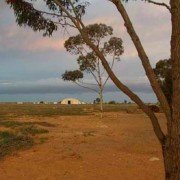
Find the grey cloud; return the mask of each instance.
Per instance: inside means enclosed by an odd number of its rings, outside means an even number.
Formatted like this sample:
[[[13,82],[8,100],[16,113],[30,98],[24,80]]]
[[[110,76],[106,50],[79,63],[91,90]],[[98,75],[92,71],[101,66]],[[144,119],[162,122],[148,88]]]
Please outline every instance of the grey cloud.
[[[47,80],[41,80],[34,82],[18,82],[14,83],[9,81],[0,82],[0,94],[35,94],[33,93],[39,94],[54,93],[71,94],[84,93],[93,92],[90,90],[88,90],[78,86],[71,83],[65,83],[58,79],[49,79]],[[151,87],[145,82],[138,82],[136,83],[130,82],[125,83],[135,92],[152,93]],[[105,92],[117,92],[121,91],[112,83],[108,83],[105,89]]]
[[[55,78],[59,76],[67,69],[76,69],[76,62],[74,61],[76,57],[70,55],[63,50],[54,50],[50,48],[38,49],[36,51],[32,51],[33,44],[39,40],[44,40],[41,33],[35,33],[28,28],[19,28],[15,23],[15,19],[12,11],[2,5],[3,0],[0,0],[0,22],[1,20],[0,30],[1,34],[0,39],[0,64],[1,62],[0,71],[0,91],[1,97],[8,97],[3,94],[12,94],[15,100],[17,93],[20,97],[22,93],[30,96],[34,93],[42,94],[51,93],[67,93],[72,94],[76,93],[80,94],[91,93],[86,90],[60,81],[57,84],[53,79],[49,79],[48,82],[42,82],[37,79]],[[115,35],[123,38],[125,48],[125,52],[122,57],[122,61],[115,66],[114,70],[118,77],[119,77],[132,89],[136,92],[143,94],[143,92],[150,94],[152,91],[147,81],[141,80],[137,81],[137,76],[143,76],[145,74],[133,44],[125,29],[123,21],[121,17],[113,5],[108,1],[104,0],[104,4],[99,0],[93,0],[85,19],[87,23],[101,22],[113,26]],[[134,25],[150,58],[153,65],[161,58],[167,58],[169,55],[169,45],[170,25],[169,19],[170,17],[167,11],[153,5],[139,1],[135,2],[125,4]],[[113,99],[113,94],[116,98],[116,94],[120,92],[111,82],[106,88],[107,95]],[[54,39],[61,39],[68,37],[63,37],[61,30],[54,35]],[[28,49],[29,45],[31,45],[31,49]],[[69,31],[73,34],[74,34],[74,31]],[[132,77],[130,81],[127,78]]]

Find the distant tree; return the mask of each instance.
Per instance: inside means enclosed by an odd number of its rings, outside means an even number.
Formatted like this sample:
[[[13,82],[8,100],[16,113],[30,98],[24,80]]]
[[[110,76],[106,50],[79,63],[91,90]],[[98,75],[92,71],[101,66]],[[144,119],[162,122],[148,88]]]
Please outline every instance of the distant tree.
[[[108,104],[116,104],[116,101],[112,100],[113,101],[109,101]]]
[[[166,60],[161,60],[157,62],[156,67],[155,66],[154,71],[157,76],[158,80],[165,95],[169,103],[172,104],[173,85],[172,78],[172,67],[171,60],[169,59],[164,59]]]
[[[93,102],[95,104],[100,104],[100,98],[96,98]]]
[[[79,68],[78,70],[71,71],[67,71],[62,75],[62,79],[65,81],[70,81],[84,88],[89,89],[97,93],[98,93],[100,101],[100,109],[102,113],[103,111],[103,93],[105,86],[109,79],[109,74],[108,76],[99,58],[92,50],[88,48],[85,42],[80,34],[76,35],[78,36],[73,36],[68,39],[65,43],[64,45],[67,51],[72,54],[74,55],[78,55],[77,61]],[[95,45],[100,49],[101,49],[102,54],[106,57],[107,55],[109,59],[109,65],[113,68],[115,61],[119,61],[120,60],[120,56],[123,54],[124,50],[122,43],[123,43],[121,38],[116,37],[112,37],[113,33],[113,28],[104,24],[94,24],[86,27],[86,31],[88,35],[88,36]],[[94,79],[93,83],[90,83],[83,81],[84,77],[85,74],[90,75]]]

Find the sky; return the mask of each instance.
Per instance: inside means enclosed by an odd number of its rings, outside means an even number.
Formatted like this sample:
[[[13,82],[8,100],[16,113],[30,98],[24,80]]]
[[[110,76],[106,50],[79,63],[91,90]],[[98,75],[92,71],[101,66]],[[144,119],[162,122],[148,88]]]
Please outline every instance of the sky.
[[[63,82],[61,75],[67,70],[72,70],[77,69],[76,56],[71,55],[64,49],[64,42],[69,36],[61,29],[54,33],[52,37],[43,37],[41,32],[33,32],[30,28],[20,27],[16,24],[13,12],[4,2],[4,0],[0,0],[0,86],[0,102],[35,101],[58,101],[67,97],[74,97],[86,102],[91,102],[98,96],[95,93],[77,86],[69,82]],[[85,16],[83,20],[86,25],[96,23],[104,23],[113,27],[115,36],[122,38],[125,51],[121,57],[121,61],[116,64],[113,70],[120,80],[123,82],[146,102],[156,102],[156,99],[144,71],[136,50],[124,26],[123,20],[112,3],[106,0],[91,0]],[[139,1],[133,1],[129,3],[125,3],[125,7],[128,12],[134,26],[150,59],[153,68],[157,61],[161,59],[169,58],[170,54],[170,38],[171,32],[170,15],[166,8]],[[109,80],[105,89],[104,95],[105,101],[109,101],[114,100],[120,102],[129,99]],[[69,29],[70,35],[75,35],[78,33],[75,30]],[[93,81],[88,75],[85,80],[89,81]],[[40,0],[39,6],[42,6],[42,1]],[[167,4],[169,2],[164,0]]]

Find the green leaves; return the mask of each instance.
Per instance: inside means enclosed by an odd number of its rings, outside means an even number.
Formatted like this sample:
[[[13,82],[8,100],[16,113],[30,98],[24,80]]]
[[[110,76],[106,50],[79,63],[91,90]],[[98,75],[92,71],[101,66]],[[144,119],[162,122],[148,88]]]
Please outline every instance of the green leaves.
[[[95,44],[103,54],[104,56],[109,55],[113,57],[113,63],[111,64],[114,64],[114,60],[119,60],[120,55],[122,55],[124,51],[122,39],[117,37],[111,37],[112,34],[113,36],[113,28],[110,26],[105,25],[107,24],[103,24],[99,23],[101,24],[96,24],[88,25],[85,29],[89,39],[91,40],[91,42]],[[78,59],[77,57],[77,62],[79,66],[79,70],[83,72],[89,73],[93,73],[95,71],[97,72],[100,61],[96,54],[90,49],[89,48],[83,40],[82,36],[79,33],[78,35],[70,37],[66,42],[65,40],[64,46],[68,52],[74,55],[79,55]],[[63,74],[63,78],[74,81],[78,79],[79,78],[75,78],[76,72],[73,71],[73,76],[71,71],[67,73]],[[73,77],[72,79],[69,77]],[[109,39],[108,41],[106,40]]]
[[[95,70],[96,68],[97,57],[96,56],[93,52],[89,52],[91,53],[87,53],[87,55],[83,56],[84,55],[79,56],[79,59],[78,57],[77,61],[79,65],[79,69],[82,71],[90,72]]]
[[[164,59],[166,60],[162,60],[158,61],[154,70],[154,71],[157,76],[158,80],[165,95],[167,99],[170,104],[172,103],[173,84],[171,83],[173,82],[172,77],[172,67],[171,60],[169,59]]]
[[[66,42],[65,40],[64,46],[68,52],[75,55],[80,54],[81,51],[83,51],[83,44],[85,44],[81,36],[82,35],[76,35],[78,36],[74,36],[70,37]]]
[[[47,8],[38,9],[35,5],[40,0],[5,0],[6,3],[10,5],[10,8],[12,8],[14,12],[16,19],[17,24],[20,26],[27,26],[31,28],[35,31],[39,31],[43,32],[43,36],[51,36],[58,28],[57,24],[61,25],[61,27],[63,27],[67,26],[67,22],[68,20],[67,16],[59,6],[52,0],[41,0],[42,4],[41,6],[44,7],[46,6]],[[88,4],[86,1],[76,0],[71,0],[71,2],[68,0],[59,0],[59,1],[63,6],[72,16],[76,17],[76,16],[73,11],[74,9],[80,18],[85,14],[85,9]],[[46,11],[43,10],[46,9]]]
[[[73,71],[67,71],[62,75],[62,79],[65,81],[73,81],[74,82],[78,80],[83,78],[83,73],[79,70],[75,70]]]
[[[97,45],[99,44],[102,39],[108,36],[113,34],[113,28],[110,26],[108,26],[104,24],[99,23],[101,24],[93,24],[86,27],[86,31],[88,35],[90,40]]]
[[[16,22],[17,22],[19,26],[28,26],[34,30],[35,31],[43,31],[43,35],[46,36],[51,36],[53,32],[53,31],[57,30],[57,27],[52,20],[43,17],[42,13],[37,10],[33,7],[32,3],[27,2],[23,0],[16,0],[15,2],[13,1],[6,1],[11,7],[14,11],[15,16],[16,18]],[[34,0],[35,1],[37,0]]]
[[[114,54],[115,57],[118,57],[124,53],[124,51],[123,42],[121,38],[113,37],[112,36],[108,42],[105,42],[104,47],[104,49],[105,53],[110,54]]]

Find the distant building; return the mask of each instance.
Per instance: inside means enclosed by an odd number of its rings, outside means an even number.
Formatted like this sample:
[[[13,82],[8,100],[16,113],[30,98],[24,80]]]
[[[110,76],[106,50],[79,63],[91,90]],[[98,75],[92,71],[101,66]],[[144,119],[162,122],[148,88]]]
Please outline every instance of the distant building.
[[[86,104],[77,99],[73,98],[65,98],[67,99],[63,99],[61,102],[61,104],[68,105],[72,105],[70,104],[74,105],[83,104]]]
[[[19,103],[19,105],[24,103],[22,102],[17,102],[18,105]]]

